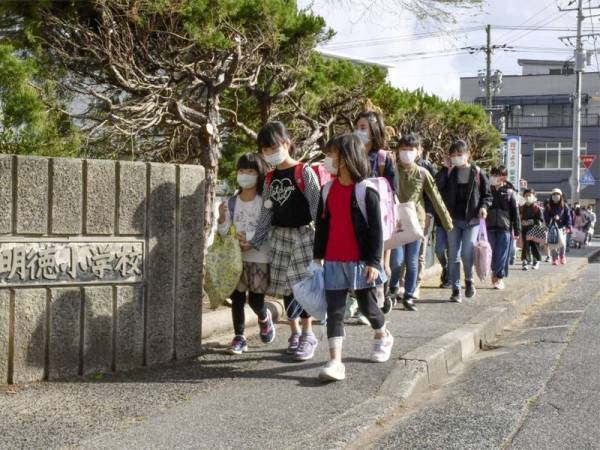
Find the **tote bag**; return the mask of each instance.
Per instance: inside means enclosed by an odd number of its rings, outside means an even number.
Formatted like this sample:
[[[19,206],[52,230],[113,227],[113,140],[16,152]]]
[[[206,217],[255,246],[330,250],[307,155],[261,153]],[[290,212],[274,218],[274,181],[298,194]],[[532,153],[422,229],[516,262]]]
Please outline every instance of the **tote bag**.
[[[476,272],[480,280],[483,281],[488,277],[491,271],[492,251],[491,245],[489,243],[487,233],[486,223],[484,219],[480,219],[480,223],[479,230],[476,242],[474,246],[474,260]]]
[[[535,242],[539,244],[544,244],[547,242],[548,234],[548,230],[545,226],[541,225],[534,225],[528,232],[527,230],[526,239],[527,241],[531,241]]]
[[[400,247],[407,244],[424,238],[423,230],[419,222],[414,202],[408,202],[406,203],[400,203],[396,204],[396,230],[389,239],[384,242],[384,249],[386,250]]]

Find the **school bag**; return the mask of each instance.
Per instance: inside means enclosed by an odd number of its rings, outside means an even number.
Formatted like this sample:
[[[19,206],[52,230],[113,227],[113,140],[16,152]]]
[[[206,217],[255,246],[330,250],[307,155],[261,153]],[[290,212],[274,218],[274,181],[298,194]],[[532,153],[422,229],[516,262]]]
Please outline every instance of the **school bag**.
[[[395,201],[393,192],[386,178],[381,177],[376,178],[370,178],[357,183],[355,187],[355,193],[358,206],[364,219],[368,224],[368,219],[366,209],[366,190],[369,187],[375,190],[379,193],[379,199],[383,238],[384,241],[388,240],[394,234],[396,221],[395,214]],[[326,205],[327,199],[333,182],[328,182],[322,189],[323,204]]]
[[[474,260],[476,272],[480,280],[483,281],[487,278],[491,271],[492,249],[488,240],[486,223],[485,219],[480,219],[480,224],[477,239],[474,246]]]
[[[321,187],[331,181],[332,177],[326,170],[322,164],[316,163],[309,166],[313,171],[316,175],[320,186]],[[294,175],[294,179],[296,184],[301,192],[304,193],[305,191],[305,184],[303,176],[303,171],[305,164],[301,162],[295,166]],[[274,174],[274,170],[267,173],[265,178],[265,182],[267,190],[271,184]]]

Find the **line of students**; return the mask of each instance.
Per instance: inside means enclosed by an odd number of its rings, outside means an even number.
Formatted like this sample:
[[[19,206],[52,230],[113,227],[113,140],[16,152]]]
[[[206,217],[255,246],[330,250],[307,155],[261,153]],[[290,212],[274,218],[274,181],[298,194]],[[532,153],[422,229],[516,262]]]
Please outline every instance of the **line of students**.
[[[401,202],[414,202],[420,224],[425,230],[433,220],[438,224],[436,252],[444,267],[443,282],[452,288],[451,301],[462,302],[460,264],[462,260],[466,284],[465,295],[470,298],[476,294],[473,272],[473,246],[481,219],[487,219],[494,254],[493,267],[495,288],[502,289],[507,272],[510,241],[527,227],[521,227],[514,189],[506,181],[506,169],[497,167],[492,173],[492,183],[479,167],[471,163],[468,145],[460,139],[451,146],[445,167],[434,177],[420,159],[422,148],[419,138],[412,134],[401,136],[395,158],[386,149],[384,123],[379,113],[367,112],[358,116],[355,132],[339,136],[326,143],[324,166],[335,178],[325,189],[321,189],[319,179],[311,167],[296,160],[294,142],[281,122],[270,122],[261,129],[257,138],[259,153],[243,155],[238,162],[238,193],[219,209],[219,232],[225,234],[231,223],[235,225],[243,252],[244,272],[232,300],[232,315],[235,335],[229,351],[238,354],[247,350],[243,311],[247,293],[251,308],[258,316],[261,340],[266,343],[273,342],[275,331],[271,316],[264,303],[265,292],[283,297],[290,330],[287,351],[295,360],[304,361],[313,358],[318,342],[312,330],[312,319],[293,298],[292,287],[303,279],[307,268],[313,261],[323,265],[328,315],[327,326],[330,360],[319,372],[320,379],[339,380],[345,378],[345,369],[341,359],[344,334],[344,317],[348,294],[353,292],[361,314],[375,331],[371,361],[384,362],[390,358],[394,338],[387,329],[378,292],[391,274],[388,291],[392,296],[397,294],[400,266],[406,267],[402,300],[405,309],[414,311],[418,295],[419,259],[424,242],[417,241],[385,253],[383,249],[383,227],[379,193],[369,178],[382,177],[386,179]],[[274,169],[268,173],[262,158]]]

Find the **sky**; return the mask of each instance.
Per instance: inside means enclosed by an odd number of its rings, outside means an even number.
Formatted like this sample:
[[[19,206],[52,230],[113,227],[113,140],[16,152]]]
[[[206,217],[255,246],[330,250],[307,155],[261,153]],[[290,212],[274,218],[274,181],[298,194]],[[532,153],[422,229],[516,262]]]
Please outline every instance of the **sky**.
[[[435,22],[418,20],[410,13],[394,7],[401,0],[301,0],[298,5],[308,8],[325,19],[329,27],[336,31],[336,36],[322,47],[326,51],[353,57],[363,58],[393,65],[389,70],[389,80],[395,87],[411,89],[422,88],[445,99],[460,97],[460,77],[477,76],[478,71],[485,68],[485,56],[483,52],[456,54],[462,47],[483,47],[486,39],[485,24],[492,25],[492,44],[512,46],[510,51],[497,50],[492,57],[492,71],[499,70],[505,75],[518,75],[521,68],[517,63],[518,59],[548,59],[565,61],[573,57],[573,49],[557,38],[575,34],[576,12],[559,12],[558,6],[566,8],[571,0],[484,0],[481,7],[455,12],[455,23],[436,24]],[[499,26],[552,27],[572,29],[554,31],[504,30]],[[600,31],[600,18],[596,17],[593,24],[589,18],[584,24],[584,28]],[[585,69],[588,71],[600,71],[597,60],[592,58],[593,65]],[[367,11],[364,5],[377,2],[379,9]],[[590,50],[594,48],[591,40],[584,47]],[[584,0],[584,6],[591,2],[595,6],[596,0]],[[411,56],[404,55],[422,52],[427,54]],[[415,34],[428,37],[414,39]],[[600,38],[595,45],[600,51]]]

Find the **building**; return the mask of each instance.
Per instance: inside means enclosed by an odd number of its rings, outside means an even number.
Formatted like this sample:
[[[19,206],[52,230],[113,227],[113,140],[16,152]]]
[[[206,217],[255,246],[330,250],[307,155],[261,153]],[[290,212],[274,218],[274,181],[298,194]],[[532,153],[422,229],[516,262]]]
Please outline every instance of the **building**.
[[[507,134],[522,136],[521,178],[537,190],[539,198],[547,198],[552,188],[559,187],[569,198],[571,189],[569,183],[572,167],[572,115],[573,109],[572,94],[575,90],[575,78],[572,62],[522,59],[517,61],[522,68],[522,75],[504,75],[501,91],[493,98],[493,105],[498,108],[496,119],[503,124]],[[591,167],[592,176],[598,181],[592,186],[581,186],[580,198],[583,205],[593,204],[597,212],[600,206],[600,72],[585,72],[582,77],[582,107],[581,154],[596,155],[597,159]],[[486,104],[477,76],[461,78],[461,100],[470,103]]]

